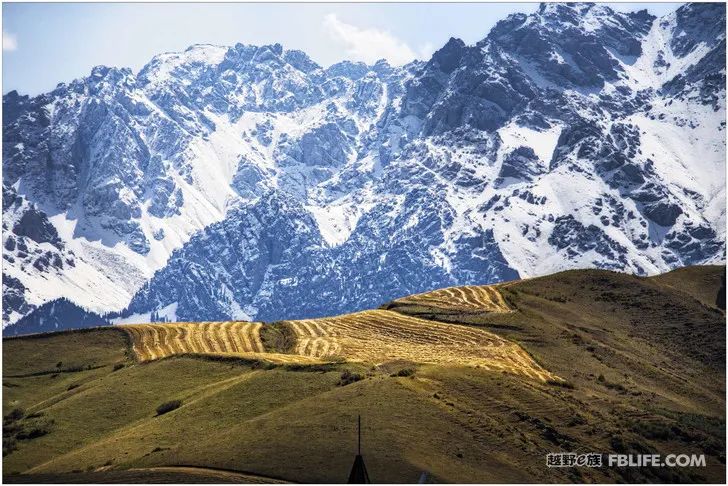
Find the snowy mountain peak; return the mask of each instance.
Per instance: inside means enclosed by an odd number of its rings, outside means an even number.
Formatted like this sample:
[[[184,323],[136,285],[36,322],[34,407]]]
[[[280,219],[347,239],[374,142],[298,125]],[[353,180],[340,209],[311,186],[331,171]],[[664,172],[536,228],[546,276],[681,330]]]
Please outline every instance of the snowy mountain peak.
[[[220,64],[223,60],[228,50],[226,47],[204,44],[199,44],[188,47],[184,52],[172,52],[161,54],[156,56],[140,70],[138,77],[142,85],[168,82],[177,77],[186,77],[205,66],[212,66]]]
[[[4,187],[23,203],[3,210],[13,221],[36,220],[57,237],[34,240],[22,227],[8,226],[2,240],[14,250],[5,254],[4,321],[9,324],[46,302],[63,296],[95,313],[121,312],[124,322],[164,315],[165,319],[272,319],[315,316],[370,307],[396,297],[444,286],[492,282],[577,267],[602,267],[651,275],[677,266],[725,260],[725,6],[689,4],[658,20],[644,12],[622,13],[599,4],[544,4],[532,15],[510,15],[473,47],[453,37],[428,60],[400,67],[344,61],[323,69],[302,52],[274,45],[193,46],[182,52],[157,55],[135,76],[129,69],[97,68],[89,76],[32,99],[13,92],[4,97]]]

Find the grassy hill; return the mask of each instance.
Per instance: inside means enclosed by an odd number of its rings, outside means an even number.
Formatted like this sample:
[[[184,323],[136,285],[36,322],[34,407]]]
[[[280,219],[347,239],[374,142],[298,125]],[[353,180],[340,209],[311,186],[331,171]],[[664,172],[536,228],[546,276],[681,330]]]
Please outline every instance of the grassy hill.
[[[362,416],[364,458],[373,482],[417,482],[424,471],[431,482],[584,482],[665,481],[724,482],[725,476],[725,315],[716,302],[726,267],[691,267],[648,279],[595,270],[574,271],[495,286],[446,289],[392,301],[379,310],[331,318],[258,325],[192,324],[116,327],[3,339],[3,479],[7,482],[258,482],[262,481],[345,482],[356,452],[356,415]],[[547,452],[705,453],[707,468],[546,468]]]

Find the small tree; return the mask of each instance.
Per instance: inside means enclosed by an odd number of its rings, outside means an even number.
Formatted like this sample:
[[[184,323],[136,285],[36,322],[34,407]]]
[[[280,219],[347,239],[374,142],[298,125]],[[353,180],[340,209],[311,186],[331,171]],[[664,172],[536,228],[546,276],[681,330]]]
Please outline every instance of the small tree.
[[[164,403],[158,406],[156,410],[158,416],[159,416],[172,411],[180,407],[182,403],[181,400],[173,400]]]
[[[13,422],[18,420],[24,417],[25,413],[23,409],[21,408],[16,408],[11,411],[10,411],[6,417],[5,417],[8,422]]]

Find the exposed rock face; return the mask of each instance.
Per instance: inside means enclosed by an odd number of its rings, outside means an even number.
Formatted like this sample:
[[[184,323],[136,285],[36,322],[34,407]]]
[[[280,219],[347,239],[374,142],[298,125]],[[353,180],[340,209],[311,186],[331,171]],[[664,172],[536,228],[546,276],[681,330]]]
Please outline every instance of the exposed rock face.
[[[58,299],[44,304],[30,314],[23,317],[5,331],[6,334],[16,335],[58,331],[69,329],[80,329],[101,326],[110,325],[109,321],[95,313],[88,311],[65,299]]]
[[[398,296],[450,285],[493,282],[576,267],[600,267],[650,274],[685,265],[725,260],[725,5],[688,4],[657,20],[646,12],[619,13],[602,4],[543,4],[534,15],[515,14],[498,23],[484,39],[471,47],[453,38],[427,61],[394,68],[381,61],[373,66],[345,61],[323,69],[301,52],[279,46],[193,46],[184,52],[158,55],[137,74],[125,69],[97,67],[91,75],[33,99],[11,92],[4,99],[4,321],[9,324],[45,301],[64,296],[97,312],[122,310],[131,319],[163,314],[166,319],[273,319],[317,316],[376,306]]]
[[[24,315],[28,313],[34,308],[27,304],[25,298],[25,293],[27,290],[23,284],[16,278],[9,276],[5,276],[2,283],[3,295],[3,321],[10,321],[12,318],[17,319],[17,316],[12,314]]]
[[[19,236],[26,236],[38,243],[48,242],[49,243],[58,243],[59,241],[57,232],[54,226],[48,220],[44,213],[33,208],[23,213],[19,220],[14,226],[12,231]]]
[[[541,164],[540,160],[531,147],[520,146],[504,157],[499,175],[501,179],[508,178],[527,180],[531,180],[541,173],[545,172],[545,169]]]

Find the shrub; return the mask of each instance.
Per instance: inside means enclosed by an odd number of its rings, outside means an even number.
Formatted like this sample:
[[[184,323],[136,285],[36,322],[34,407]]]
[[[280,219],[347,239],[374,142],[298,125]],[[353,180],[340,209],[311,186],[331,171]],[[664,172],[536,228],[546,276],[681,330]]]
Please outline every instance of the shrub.
[[[34,427],[27,431],[23,431],[18,434],[17,437],[18,440],[31,440],[45,435],[50,432],[46,425],[40,425],[35,427]]]
[[[251,369],[258,370],[256,369],[270,370],[274,369],[278,366],[274,363],[261,361],[260,360],[256,360],[251,363]]]
[[[363,376],[357,373],[353,373],[347,370],[341,374],[340,379],[338,386],[345,386],[352,383],[362,380]]]
[[[391,375],[393,377],[405,377],[412,376],[415,374],[415,370],[412,368],[405,368],[401,369],[397,372]]]
[[[160,405],[156,408],[157,416],[159,416],[172,411],[180,407],[182,403],[181,400],[173,400],[164,403]]]
[[[8,455],[17,449],[17,441],[15,437],[16,436],[3,434],[3,457]]]
[[[627,452],[627,446],[625,442],[621,436],[617,435],[618,436],[613,436],[610,440],[610,445],[613,451],[619,453],[623,453]]]
[[[574,385],[571,383],[565,380],[550,379],[545,382],[549,385],[556,386],[568,389],[574,389]]]
[[[25,415],[25,411],[21,408],[15,408],[5,416],[6,421],[9,422],[13,422],[22,419]]]
[[[620,393],[625,393],[627,390],[624,386],[618,383],[614,383],[606,381],[602,383],[604,384],[603,385],[609,389],[614,390]]]
[[[674,428],[664,423],[656,422],[638,422],[633,425],[632,429],[639,434],[646,438],[664,441],[676,439],[679,439],[679,428]]]
[[[585,425],[587,422],[585,418],[580,415],[576,414],[571,417],[567,423],[567,427],[572,427],[580,425]]]

